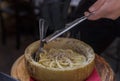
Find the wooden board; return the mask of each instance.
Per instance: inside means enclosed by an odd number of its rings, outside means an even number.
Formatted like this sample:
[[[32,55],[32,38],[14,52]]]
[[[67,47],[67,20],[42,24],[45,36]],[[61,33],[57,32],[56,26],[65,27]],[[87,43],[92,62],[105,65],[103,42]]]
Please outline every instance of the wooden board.
[[[101,77],[101,80],[104,81],[115,81],[115,77],[114,73],[108,63],[100,56],[96,55],[96,57],[95,61],[96,67]],[[24,56],[20,56],[22,57],[19,57],[13,65],[11,71],[11,76],[12,76],[17,79],[21,81],[31,81],[29,80],[30,78],[30,77],[25,66]]]

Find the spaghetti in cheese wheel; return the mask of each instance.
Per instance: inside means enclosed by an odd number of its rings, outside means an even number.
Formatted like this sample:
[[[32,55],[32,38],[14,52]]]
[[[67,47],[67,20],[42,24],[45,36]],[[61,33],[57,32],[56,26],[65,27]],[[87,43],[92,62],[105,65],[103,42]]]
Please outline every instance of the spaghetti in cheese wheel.
[[[83,63],[84,65],[86,61],[86,57],[83,55],[73,51],[69,49],[64,50],[62,49],[53,49],[53,48],[48,51],[48,53],[45,49],[43,53],[40,53],[40,59],[38,63],[46,67],[53,68],[62,69],[73,68],[81,65],[82,67]]]
[[[34,58],[35,54],[39,47],[40,43],[41,42],[37,41],[31,44],[26,48],[25,53],[25,64],[28,71],[31,77],[35,78],[38,81],[85,81],[87,77],[89,77],[93,70],[95,66],[95,60],[94,62],[95,56],[95,54],[93,50],[90,46],[83,42],[79,40],[71,38],[58,38],[44,45],[43,51],[40,55],[40,57],[39,61],[36,62]]]

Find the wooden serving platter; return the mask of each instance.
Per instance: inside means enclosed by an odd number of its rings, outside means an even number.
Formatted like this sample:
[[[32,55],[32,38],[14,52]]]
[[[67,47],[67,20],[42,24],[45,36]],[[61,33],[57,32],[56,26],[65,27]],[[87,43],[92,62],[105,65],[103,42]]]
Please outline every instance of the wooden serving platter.
[[[98,55],[96,55],[95,62],[97,71],[98,71],[102,81],[115,81],[115,75],[109,64],[100,56]],[[24,55],[23,55],[17,59],[13,65],[11,71],[11,76],[12,76],[17,79],[21,81],[30,81],[29,78],[30,80],[30,75],[29,75],[25,66]]]

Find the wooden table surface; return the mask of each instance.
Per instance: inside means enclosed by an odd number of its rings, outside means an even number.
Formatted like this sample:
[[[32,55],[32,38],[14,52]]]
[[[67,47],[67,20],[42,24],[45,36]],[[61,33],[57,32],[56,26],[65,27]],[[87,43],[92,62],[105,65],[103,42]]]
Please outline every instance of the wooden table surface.
[[[95,62],[97,70],[98,71],[102,81],[115,81],[115,75],[109,64],[100,56],[96,55]],[[13,65],[11,71],[11,76],[13,76],[15,78],[20,80],[21,81],[31,81],[29,80],[30,78],[30,77],[25,66],[24,56],[22,55],[23,56],[19,57]]]

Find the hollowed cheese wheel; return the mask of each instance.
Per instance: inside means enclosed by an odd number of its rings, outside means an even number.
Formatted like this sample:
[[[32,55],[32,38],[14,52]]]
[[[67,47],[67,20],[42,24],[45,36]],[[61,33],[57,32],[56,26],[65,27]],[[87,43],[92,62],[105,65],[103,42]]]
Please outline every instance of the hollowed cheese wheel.
[[[25,62],[27,69],[31,76],[35,78],[36,80],[45,81],[84,81],[92,72],[95,66],[94,60],[95,58],[95,54],[92,48],[87,44],[79,40],[70,38],[58,38],[55,40],[50,42],[44,46],[44,50],[45,48],[46,52],[50,52],[51,48],[52,49],[53,55],[49,55],[49,56],[51,59],[46,58],[45,56],[41,54],[41,56],[45,57],[45,59],[41,59],[41,60],[43,64],[41,64],[37,62],[36,63],[32,57],[32,55],[36,52],[39,47],[39,41],[37,41],[28,46],[25,50]],[[57,50],[59,51],[57,52],[58,54],[61,49],[63,52],[64,53],[66,50],[68,55],[62,54],[65,56],[58,55],[56,56],[53,51]],[[80,61],[80,58],[83,59],[83,62]],[[63,60],[60,59],[61,56]],[[71,54],[71,55],[68,54],[72,53]],[[71,52],[69,51],[72,50]],[[45,64],[43,63],[46,62]]]

